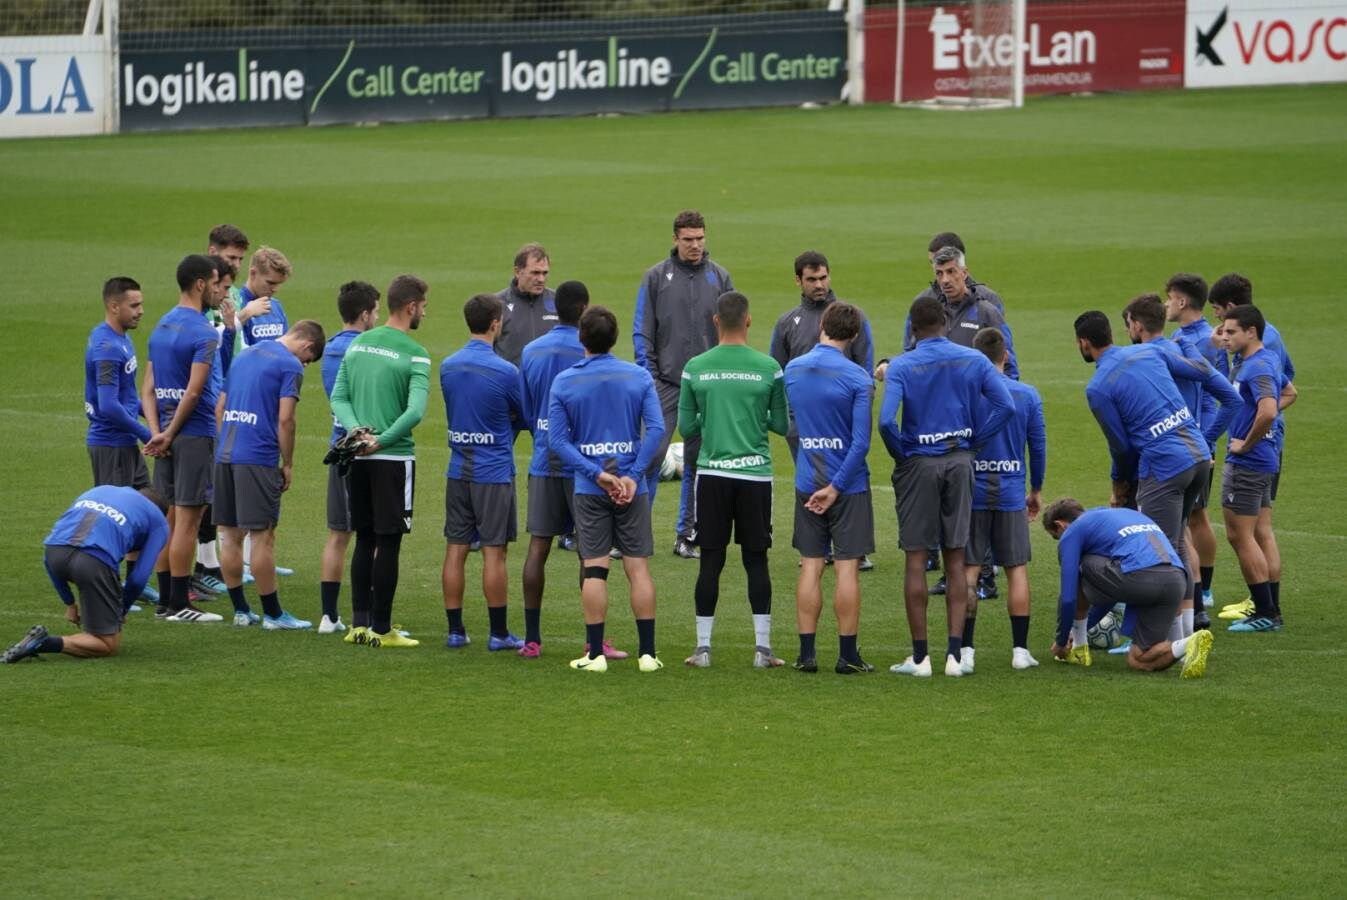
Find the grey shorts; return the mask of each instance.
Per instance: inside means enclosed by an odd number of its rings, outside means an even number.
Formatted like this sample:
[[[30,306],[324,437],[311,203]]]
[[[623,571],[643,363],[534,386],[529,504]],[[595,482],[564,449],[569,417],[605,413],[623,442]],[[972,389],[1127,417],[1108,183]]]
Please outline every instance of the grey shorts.
[[[446,480],[444,536],[449,543],[468,544],[478,541],[485,546],[502,546],[514,541],[517,535],[517,505],[514,483],[479,484],[452,478]]]
[[[139,489],[149,485],[151,480],[140,447],[136,445],[117,447],[89,445],[87,448],[93,472],[94,486],[127,486]]]
[[[1187,589],[1187,576],[1183,569],[1165,564],[1124,573],[1115,559],[1096,554],[1086,554],[1081,561],[1081,590],[1090,605],[1113,605],[1119,601],[1127,604],[1123,630],[1142,651],[1168,639],[1170,627],[1178,613],[1180,603]]]
[[[1256,471],[1247,467],[1228,463],[1223,467],[1222,486],[1222,506],[1238,516],[1257,516],[1262,508],[1272,507],[1274,473]]]
[[[45,552],[45,565],[55,579],[67,583],[73,583],[77,589],[82,629],[88,634],[107,635],[121,633],[123,614],[121,588],[117,572],[110,568],[102,561],[78,548],[69,546],[47,546]]]
[[[338,467],[333,464],[328,467],[328,479],[326,503],[327,526],[329,530],[339,532],[350,532],[354,530],[351,511],[350,493],[348,479],[341,476],[338,472]]]
[[[1199,492],[1194,502],[1192,509],[1207,509],[1209,504],[1210,496],[1214,478],[1214,463],[1207,466],[1207,473]]]
[[[214,525],[222,527],[261,531],[274,527],[279,520],[283,479],[280,469],[269,466],[228,463],[220,463],[215,468],[215,495],[211,510]]]
[[[1031,548],[1028,517],[1024,509],[1013,511],[987,510],[973,510],[965,556],[965,563],[976,564],[985,560],[989,549],[993,564],[1008,568],[1026,565],[1031,559]]]
[[[594,559],[607,556],[610,549],[617,548],[625,557],[646,558],[653,556],[654,546],[651,519],[651,507],[648,494],[638,494],[627,506],[618,506],[606,495],[576,494],[574,498],[574,513],[580,559]]]
[[[874,521],[871,491],[839,495],[831,507],[822,515],[811,512],[804,505],[811,495],[797,490],[792,545],[803,557],[815,559],[831,555],[836,560],[856,560],[874,551]]]
[[[215,438],[193,435],[180,435],[171,443],[171,455],[155,461],[153,482],[155,489],[172,505],[182,507],[197,507],[211,504],[212,497],[215,443]]]
[[[572,478],[563,477],[528,475],[526,530],[530,535],[541,537],[553,537],[572,533],[575,528],[573,506],[574,483]]]
[[[1207,482],[1211,464],[1209,460],[1196,464],[1174,476],[1162,481],[1148,477],[1140,479],[1136,492],[1137,509],[1156,523],[1184,559],[1184,528],[1202,488]]]
[[[895,468],[893,479],[901,548],[906,551],[919,551],[938,545],[948,549],[958,549],[966,546],[970,524],[974,480],[971,451],[958,450],[939,456],[909,456]]]

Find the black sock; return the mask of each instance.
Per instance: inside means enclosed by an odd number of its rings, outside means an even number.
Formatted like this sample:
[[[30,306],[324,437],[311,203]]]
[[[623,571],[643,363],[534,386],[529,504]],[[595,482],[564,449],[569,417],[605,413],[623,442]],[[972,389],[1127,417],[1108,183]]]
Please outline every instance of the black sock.
[[[488,607],[489,625],[490,634],[495,637],[502,638],[508,635],[507,618],[507,606],[503,606],[497,607]]]
[[[370,614],[373,600],[372,579],[373,564],[377,539],[375,534],[371,532],[357,532],[355,546],[351,563],[352,627],[369,627],[371,620]]]
[[[1260,583],[1248,585],[1250,597],[1255,605],[1255,615],[1264,616],[1275,616],[1271,590],[1269,581]]]
[[[1027,649],[1027,645],[1030,617],[1026,615],[1024,616],[1010,616],[1012,634],[1013,647]]]
[[[466,634],[463,623],[462,608],[452,609],[446,607],[445,611],[448,624],[449,633],[462,635]]]
[[[966,617],[962,637],[962,647],[974,648],[975,617]]]
[[[186,608],[189,602],[189,596],[190,576],[170,576],[170,592],[169,605],[172,610],[176,611]]]
[[[638,633],[638,656],[656,656],[655,641],[655,618],[648,619],[636,619],[636,625]]]
[[[961,658],[961,651],[963,644],[963,637],[948,636],[947,641],[947,656],[953,656],[956,660]]]
[[[241,612],[245,613],[250,612],[250,607],[245,598],[243,586],[227,588],[229,596],[235,612]]]
[[[838,635],[839,644],[839,656],[844,660],[850,662],[854,662],[859,659],[859,655],[857,645],[857,635]]]
[[[392,609],[399,576],[399,559],[402,534],[377,534],[373,562],[370,572],[372,591],[372,604],[370,610],[370,626],[378,635],[391,633]]]
[[[200,573],[222,580],[222,570],[219,566],[213,567],[200,566],[198,563]]]
[[[278,593],[274,591],[268,594],[264,594],[260,595],[260,599],[265,615],[273,619],[280,618],[284,613],[278,598]]]
[[[928,641],[914,639],[912,642],[913,649],[912,658],[913,662],[919,664],[928,657]]]
[[[532,608],[525,607],[524,611],[525,629],[525,641],[541,644],[540,625],[540,608]]]
[[[586,638],[589,649],[588,653],[589,659],[595,659],[603,656],[603,645],[605,624],[601,622],[597,624],[586,624]]]
[[[799,639],[800,651],[799,656],[803,659],[809,659],[816,657],[815,643],[816,633],[799,633]]]
[[[171,599],[171,578],[169,570],[168,571],[156,572],[156,576],[159,599],[158,603],[161,605],[167,605]]]
[[[338,605],[341,585],[340,581],[333,582],[323,581],[320,585],[320,594],[322,610],[322,614],[334,622],[340,619]]]
[[[1279,595],[1280,581],[1268,581],[1270,591],[1272,606],[1279,616],[1281,613]]]
[[[37,646],[37,653],[61,653],[63,649],[63,638],[59,636],[48,636]]]
[[[1210,592],[1214,573],[1214,567],[1200,566],[1199,568],[1201,587],[1204,592]]]

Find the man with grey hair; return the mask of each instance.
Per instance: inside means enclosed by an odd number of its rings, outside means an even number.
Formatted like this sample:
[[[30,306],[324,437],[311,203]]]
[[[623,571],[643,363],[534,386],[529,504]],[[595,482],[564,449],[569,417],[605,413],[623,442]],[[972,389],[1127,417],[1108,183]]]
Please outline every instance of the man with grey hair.
[[[524,244],[517,252],[513,264],[513,275],[510,285],[496,294],[504,306],[501,330],[493,346],[496,353],[517,367],[520,363],[524,346],[551,330],[559,321],[555,305],[555,292],[545,286],[550,272],[550,260],[547,250],[538,242]]]

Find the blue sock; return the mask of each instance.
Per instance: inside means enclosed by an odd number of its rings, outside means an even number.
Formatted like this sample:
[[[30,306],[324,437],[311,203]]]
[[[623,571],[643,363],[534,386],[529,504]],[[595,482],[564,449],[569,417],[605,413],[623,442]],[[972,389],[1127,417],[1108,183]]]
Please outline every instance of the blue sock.
[[[525,641],[541,644],[540,625],[540,608],[531,608],[525,607],[524,611],[525,629]]]
[[[948,636],[947,641],[947,655],[952,656],[957,660],[961,658],[961,649],[963,645],[963,640],[961,636]]]
[[[251,612],[250,607],[245,598],[242,586],[227,588],[231,602],[235,611],[246,613]]]
[[[857,644],[857,635],[853,634],[851,635],[839,635],[839,656],[844,660],[851,662],[859,661],[859,656]]]
[[[912,643],[913,648],[912,659],[914,663],[920,664],[928,656],[928,641],[924,640],[916,640],[914,639]]]
[[[799,633],[800,654],[801,659],[815,658],[815,643],[816,633]]]
[[[605,624],[602,622],[592,625],[586,623],[586,640],[589,648],[588,655],[590,659],[595,659],[603,655],[603,647]]]

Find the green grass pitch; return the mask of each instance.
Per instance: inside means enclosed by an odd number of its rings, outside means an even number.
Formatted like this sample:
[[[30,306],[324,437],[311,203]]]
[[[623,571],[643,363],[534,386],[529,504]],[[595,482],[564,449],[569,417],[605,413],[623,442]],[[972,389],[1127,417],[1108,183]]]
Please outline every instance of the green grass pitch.
[[[1287,470],[1277,510],[1288,630],[1271,636],[1218,635],[1206,680],[1132,674],[1116,656],[1068,671],[1048,659],[1057,569],[1051,540],[1035,528],[1033,648],[1043,666],[1012,673],[1005,607],[983,604],[976,677],[918,683],[884,671],[908,652],[888,462],[877,437],[871,457],[880,552],[864,583],[861,648],[884,674],[855,678],[751,670],[752,634],[738,564],[726,567],[713,670],[688,672],[695,565],[672,557],[672,490],[655,507],[662,674],[639,677],[633,661],[596,680],[565,668],[584,638],[571,563],[554,555],[544,613],[544,658],[531,662],[485,652],[485,603],[470,589],[466,619],[476,643],[464,652],[445,651],[439,582],[445,420],[437,386],[421,427],[417,528],[405,544],[396,618],[424,641],[414,652],[368,652],[325,637],[130,620],[121,657],[99,662],[48,660],[0,670],[0,892],[52,895],[898,895],[1331,895],[1344,883],[1343,559],[1347,552],[1342,454],[1347,374],[1340,348],[1347,237],[1347,86],[1037,100],[1022,111],[961,115],[865,108],[186,134],[0,143],[0,265],[5,291],[0,416],[7,442],[0,541],[0,639],[7,643],[39,620],[60,631],[60,607],[42,574],[39,543],[56,516],[89,481],[80,393],[84,337],[99,317],[101,280],[125,272],[146,284],[147,317],[134,338],[142,356],[151,325],[176,299],[172,267],[223,220],[288,253],[297,272],[282,294],[292,318],[316,317],[335,330],[335,286],[414,271],[432,284],[430,315],[419,335],[437,361],[463,344],[462,300],[505,285],[514,248],[536,238],[551,250],[555,283],[577,277],[620,316],[625,357],[635,289],[643,270],[667,252],[672,214],[688,206],[706,212],[710,250],[753,301],[753,342],[764,350],[774,317],[797,301],[790,261],[811,246],[830,255],[837,292],[868,310],[880,351],[897,350],[906,304],[928,279],[924,244],[936,230],[957,229],[969,243],[971,271],[1005,295],[1025,377],[1043,392],[1051,441],[1046,496],[1107,497],[1106,447],[1082,399],[1089,371],[1075,351],[1070,322],[1084,308],[1110,312],[1179,271],[1244,272],[1296,358],[1301,401],[1288,414]],[[316,619],[327,412],[316,367],[300,403],[300,453],[277,544],[285,606]],[[795,656],[789,463],[778,441],[774,641],[780,656]],[[621,576],[614,575],[610,635],[629,649],[636,642]],[[1222,544],[1215,590],[1219,603],[1244,597],[1232,555]],[[510,554],[512,625],[522,626],[518,543]],[[834,621],[825,610],[819,656],[831,663]],[[941,634],[943,606],[933,601],[932,634]]]

